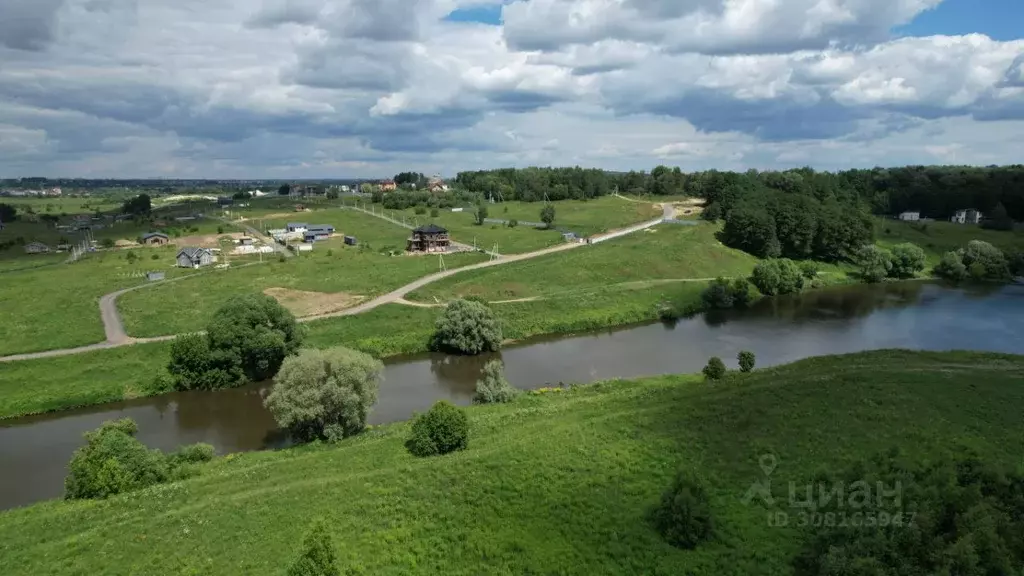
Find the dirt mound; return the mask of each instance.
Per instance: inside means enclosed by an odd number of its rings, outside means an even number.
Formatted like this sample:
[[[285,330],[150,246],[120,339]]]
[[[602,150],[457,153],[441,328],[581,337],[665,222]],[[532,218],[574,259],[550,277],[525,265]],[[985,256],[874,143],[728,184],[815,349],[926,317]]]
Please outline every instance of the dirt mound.
[[[220,247],[219,239],[223,237],[229,237],[235,240],[247,236],[243,233],[237,231],[232,233],[196,235],[186,236],[178,238],[172,238],[171,243],[180,246],[194,246],[214,248]]]
[[[365,296],[351,294],[343,292],[335,293],[328,293],[305,291],[276,287],[264,289],[263,293],[274,298],[297,317],[315,316],[338,311],[351,307],[365,300]]]

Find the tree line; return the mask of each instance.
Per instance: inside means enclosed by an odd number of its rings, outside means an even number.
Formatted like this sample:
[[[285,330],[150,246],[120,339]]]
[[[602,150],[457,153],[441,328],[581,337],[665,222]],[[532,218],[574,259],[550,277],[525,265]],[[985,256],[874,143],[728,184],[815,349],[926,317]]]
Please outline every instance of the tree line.
[[[819,200],[860,201],[873,213],[879,215],[895,215],[905,211],[919,211],[924,218],[948,219],[956,210],[974,208],[986,214],[994,212],[1001,203],[1012,220],[1024,220],[1024,165],[998,167],[934,166],[915,166],[848,170],[833,173],[804,168],[782,171],[747,171],[742,173],[712,170],[685,174],[678,168],[659,166],[650,171],[611,172],[577,167],[505,169],[460,172],[454,180],[459,187],[469,191],[506,200],[532,201],[594,198],[616,192],[634,195],[687,195],[720,202],[722,208],[727,208],[731,201],[752,191],[777,190],[815,197]]]

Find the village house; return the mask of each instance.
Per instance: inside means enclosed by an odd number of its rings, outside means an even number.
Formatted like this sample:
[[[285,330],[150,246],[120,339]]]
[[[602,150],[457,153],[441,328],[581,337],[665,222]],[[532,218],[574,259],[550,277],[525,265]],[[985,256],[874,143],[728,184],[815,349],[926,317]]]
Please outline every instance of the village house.
[[[169,241],[169,237],[165,234],[158,232],[151,232],[141,235],[138,241],[139,244],[148,245],[166,245]]]
[[[430,224],[425,226],[420,226],[412,231],[412,235],[408,240],[407,250],[415,252],[444,252],[448,250],[450,246],[450,242],[447,229],[434,224]]]
[[[964,210],[957,210],[951,218],[951,222],[962,224],[978,224],[982,218],[982,213],[974,209],[966,209]]]
[[[434,176],[428,181],[427,190],[433,193],[437,193],[446,192],[449,188],[447,184],[443,180],[440,176]]]
[[[49,246],[40,242],[30,242],[24,245],[24,249],[26,253],[31,254],[48,253],[52,250]]]
[[[177,266],[188,268],[196,268],[214,263],[216,260],[211,250],[206,248],[196,247],[185,247],[179,250],[176,259]]]
[[[384,180],[379,183],[379,189],[383,192],[395,191],[397,189],[397,185],[394,180]]]
[[[902,221],[920,221],[920,212],[914,211],[906,211],[899,214],[898,219]]]
[[[334,227],[329,225],[311,225],[303,232],[303,238],[305,242],[311,242],[328,239],[334,232]]]

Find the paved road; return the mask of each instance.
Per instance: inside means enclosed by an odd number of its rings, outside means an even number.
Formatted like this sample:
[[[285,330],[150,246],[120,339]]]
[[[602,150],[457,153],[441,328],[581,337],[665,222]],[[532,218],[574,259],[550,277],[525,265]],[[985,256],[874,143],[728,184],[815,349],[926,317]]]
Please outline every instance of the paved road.
[[[100,310],[106,335],[106,342],[74,348],[20,354],[0,357],[0,362],[5,362],[63,356],[141,343],[155,342],[172,340],[176,335],[147,338],[132,338],[125,331],[116,306],[117,298],[122,294],[145,287],[192,277],[198,274],[192,274],[163,281],[139,285],[107,294],[100,298]],[[429,284],[459,273],[525,260],[545,255],[579,248],[588,245],[587,243],[565,243],[533,252],[499,257],[498,259],[436,273],[423,277],[393,291],[351,308],[337,312],[301,318],[299,323],[328,318],[354,315],[367,312],[385,304],[401,301],[408,294]],[[663,217],[615,231],[591,237],[589,243],[595,244],[650,228],[672,217],[674,213],[671,204],[664,204]],[[257,231],[245,225],[255,235],[262,237]],[[404,225],[382,215],[384,219]]]

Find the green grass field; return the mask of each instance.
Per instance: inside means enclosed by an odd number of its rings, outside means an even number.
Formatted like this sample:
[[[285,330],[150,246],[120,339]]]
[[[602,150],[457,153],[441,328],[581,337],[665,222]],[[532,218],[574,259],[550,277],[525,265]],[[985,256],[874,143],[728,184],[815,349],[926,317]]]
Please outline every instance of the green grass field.
[[[990,243],[1008,253],[1024,251],[1024,231],[1003,231],[987,230],[975,225],[965,225],[943,222],[912,223],[889,219],[876,219],[875,232],[877,244],[887,248],[903,242],[911,242],[924,249],[928,257],[929,266],[937,265],[943,254],[963,247],[972,240],[981,240]]]
[[[94,197],[74,197],[0,197],[0,203],[8,204],[16,207],[19,214],[25,213],[29,208],[38,214],[52,214],[56,215],[65,214],[90,214],[96,211],[107,212],[121,209],[123,201],[115,200],[100,196]]]
[[[1024,425],[1019,417],[1024,401],[1024,358],[989,354],[884,351],[813,359],[708,384],[690,375],[604,383],[558,393],[524,396],[512,404],[470,409],[470,442],[467,451],[429,459],[413,459],[402,447],[409,423],[384,426],[338,444],[228,456],[205,466],[199,477],[101,501],[54,501],[0,513],[0,552],[7,575],[138,574],[282,574],[289,565],[312,518],[326,519],[343,569],[352,574],[674,574],[791,574],[791,560],[809,531],[768,525],[768,514],[782,508],[742,502],[748,488],[765,477],[757,460],[766,453],[778,459],[771,478],[777,490],[814,481],[819,472],[840,470],[896,446],[912,460],[936,459],[967,445],[989,462],[1017,466],[1024,447]],[[696,467],[707,477],[716,538],[690,552],[664,544],[646,517],[680,465]]]
[[[202,329],[219,306],[233,294],[262,291],[271,288],[321,293],[303,296],[309,301],[322,298],[324,307],[353,296],[370,298],[387,292],[438,270],[438,258],[431,256],[386,256],[374,251],[345,246],[339,237],[326,242],[318,242],[313,252],[279,262],[276,255],[265,256],[263,265],[244,268],[215,271],[210,274],[128,293],[119,298],[118,305],[128,333],[137,337],[158,336]],[[449,269],[486,260],[484,255],[473,253],[447,255],[444,262]],[[372,237],[364,235],[361,241],[378,249],[382,246]],[[401,230],[397,227],[381,222],[382,227]],[[389,238],[386,231],[381,238]]]
[[[653,229],[603,243],[492,268],[460,274],[425,287],[409,295],[410,299],[433,302],[435,297],[442,301],[455,296],[479,296],[492,301],[565,295],[629,283],[649,283],[653,281],[748,275],[756,262],[755,258],[742,252],[725,247],[714,237],[718,227],[703,223],[698,226],[661,225]]]
[[[0,327],[0,355],[73,347],[101,342],[105,337],[98,306],[100,296],[116,290],[145,283],[146,279],[136,276],[147,271],[164,270],[169,278],[190,272],[173,267],[174,251],[172,247],[146,249],[140,252],[141,258],[132,263],[125,259],[126,251],[97,252],[89,255],[78,262],[3,273],[0,277],[0,299],[3,303],[4,315]],[[30,259],[22,259],[17,262],[29,263]],[[156,254],[157,260],[150,259]]]
[[[23,415],[60,410],[151,395],[161,392],[154,386],[156,377],[164,372],[170,353],[170,343],[161,342],[101,350],[69,356],[22,361],[0,364],[0,419]]]

